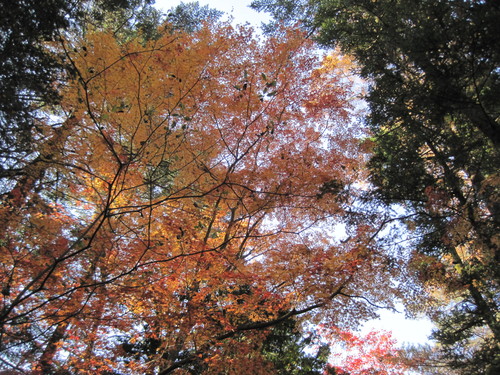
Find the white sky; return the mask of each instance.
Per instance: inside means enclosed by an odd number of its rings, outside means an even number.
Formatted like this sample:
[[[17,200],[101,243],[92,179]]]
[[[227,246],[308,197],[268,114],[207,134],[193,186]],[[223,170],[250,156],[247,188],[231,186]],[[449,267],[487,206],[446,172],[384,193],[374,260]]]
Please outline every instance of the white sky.
[[[420,344],[431,343],[428,338],[430,335],[434,326],[430,320],[426,318],[416,320],[406,319],[403,313],[396,313],[386,310],[380,311],[380,319],[367,322],[363,327],[362,332],[367,333],[371,330],[384,330],[392,332],[392,337],[396,339],[399,345],[406,343],[411,344]],[[398,310],[402,312],[403,308],[398,306]]]
[[[225,12],[229,16],[233,16],[235,24],[249,23],[256,27],[260,26],[261,22],[266,22],[271,19],[268,15],[257,12],[250,8],[249,6],[253,0],[197,0],[201,6],[207,5],[212,8]],[[169,9],[181,3],[181,0],[156,0],[156,7],[160,8],[166,13]],[[194,1],[189,0],[185,0],[182,2],[187,3]]]
[[[432,331],[433,325],[428,319],[410,320],[405,318],[403,313],[395,313],[388,311],[380,311],[381,319],[367,322],[363,327],[362,332],[367,332],[372,329],[392,331],[392,336],[397,340],[399,344],[407,343],[418,344],[429,343],[428,338]],[[258,28],[262,22],[266,22],[270,20],[269,16],[255,11],[248,7],[253,0],[197,0],[201,6],[208,5],[208,6],[222,11],[234,18],[234,24],[240,24],[249,23]],[[156,0],[156,6],[166,13],[171,8],[181,3],[181,0]],[[192,2],[189,0],[182,1],[186,3]]]

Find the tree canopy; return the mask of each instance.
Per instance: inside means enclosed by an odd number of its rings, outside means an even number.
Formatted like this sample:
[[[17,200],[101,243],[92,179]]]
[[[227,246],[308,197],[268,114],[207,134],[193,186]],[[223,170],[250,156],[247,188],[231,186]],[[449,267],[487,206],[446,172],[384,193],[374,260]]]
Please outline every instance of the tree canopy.
[[[249,27],[219,22],[220,12],[198,3],[182,3],[164,16],[147,0],[23,0],[3,5],[0,41],[0,369],[11,373],[54,374],[397,374],[413,367],[437,364],[454,373],[495,374],[500,367],[499,276],[499,166],[500,7],[495,1],[431,0],[256,0],[253,7],[273,13],[275,20],[260,37]],[[426,313],[436,321],[436,348],[410,348],[401,354],[388,332],[373,332],[363,336],[353,332],[363,321],[375,317],[379,308],[392,308],[398,298],[413,314]],[[367,108],[365,122],[358,117],[359,76],[364,80]],[[330,49],[320,53],[317,42]]]
[[[499,26],[500,6],[496,1],[467,1],[463,0],[421,1],[312,0],[298,3],[314,15],[312,19],[304,19],[304,26],[317,31],[317,39],[328,45],[337,45],[346,53],[352,54],[360,66],[359,72],[369,83],[369,91],[366,97],[370,110],[367,120],[372,129],[375,148],[369,164],[374,191],[372,195],[387,203],[403,205],[408,211],[403,220],[417,237],[413,265],[429,291],[441,290],[442,306],[430,310],[439,323],[439,329],[435,334],[450,365],[469,373],[497,372],[499,364],[498,275],[499,247],[499,186],[498,179],[500,123],[499,116],[500,63]],[[283,12],[294,2],[284,1],[255,1],[255,7],[273,12],[277,18],[286,20],[293,12]]]
[[[397,260],[382,251],[375,240],[383,224],[377,216],[365,215],[360,198],[367,184],[367,150],[363,127],[352,119],[352,83],[345,79],[346,58],[336,52],[319,58],[314,43],[298,28],[283,28],[279,38],[256,39],[250,29],[210,21],[195,29],[160,24],[153,34],[126,31],[118,27],[116,12],[39,45],[72,74],[62,75],[57,89],[58,101],[40,108],[36,131],[31,133],[30,154],[20,155],[17,176],[5,176],[0,211],[1,234],[0,359],[2,368],[31,373],[254,373],[271,374],[280,366],[265,349],[272,341],[273,328],[297,318],[293,325],[322,323],[326,327],[348,329],[373,316],[379,306],[392,306],[392,295],[400,293],[399,284],[386,282],[399,276]],[[311,369],[320,371],[321,359],[311,362]]]

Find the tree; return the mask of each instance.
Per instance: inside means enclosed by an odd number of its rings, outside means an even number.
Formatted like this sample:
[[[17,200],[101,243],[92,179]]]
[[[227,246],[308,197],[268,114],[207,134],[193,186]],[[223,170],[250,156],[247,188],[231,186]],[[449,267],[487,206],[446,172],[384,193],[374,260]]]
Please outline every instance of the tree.
[[[298,22],[299,22],[307,29],[312,27],[311,21],[315,18],[320,2],[315,0],[253,0],[250,6],[256,10],[270,13],[274,18],[267,24],[262,24],[263,32],[271,34],[280,29],[276,26],[283,25],[291,26]]]
[[[182,2],[174,8],[171,9],[167,16],[168,24],[175,30],[183,30],[191,33],[195,31],[199,31],[203,26],[203,22],[206,21],[213,22],[219,19],[223,14],[223,12],[209,7],[208,5],[200,6],[198,1],[195,2],[187,3]]]
[[[71,30],[76,38],[98,30],[111,32],[117,38],[124,42],[131,39],[138,38],[147,41],[160,37],[159,27],[164,21],[164,15],[157,9],[153,6],[154,0],[114,0],[110,1],[104,0],[77,0],[75,8],[72,13],[74,21]]]
[[[60,371],[105,373],[113,372],[170,374],[175,371],[216,373],[231,361],[233,374],[244,369],[266,374],[261,351],[265,330],[296,315],[346,327],[373,316],[377,305],[391,305],[392,286],[379,287],[398,268],[390,267],[373,240],[381,227],[376,217],[366,222],[354,209],[364,178],[365,154],[356,135],[362,133],[349,118],[350,84],[337,73],[339,57],[332,55],[319,62],[312,43],[297,29],[284,30],[283,37],[257,42],[248,29],[233,30],[230,26],[210,24],[191,34],[171,31],[149,41],[139,38],[126,39],[106,31],[88,32],[78,38],[68,37],[55,46],[71,64],[75,77],[61,91],[61,104],[55,115],[62,119],[58,125],[43,123],[34,146],[38,156],[26,177],[17,181],[1,204],[0,219],[4,231],[1,238],[1,361],[7,367],[44,373]],[[324,231],[324,225],[344,226],[348,236],[342,241]]]
[[[409,368],[414,370],[423,375],[429,375],[446,374],[455,375],[460,372],[450,369],[450,364],[448,359],[444,358],[438,347],[439,346],[427,344],[421,345],[405,345],[399,352],[399,360]]]
[[[337,330],[334,334],[336,343],[342,347],[342,352],[339,351],[333,355],[334,361],[338,365],[334,367],[336,373],[340,375],[344,374],[355,375],[397,375],[405,373],[408,368],[408,366],[400,360],[400,350],[395,347],[396,343],[389,332],[381,331],[372,331],[363,336],[340,330]]]
[[[42,42],[54,39],[59,29],[67,26],[67,21],[64,16],[67,11],[68,4],[64,1],[53,0],[49,2],[31,1],[2,1],[0,5],[3,10],[1,15],[0,30],[0,99],[0,178],[4,179],[16,175],[21,164],[19,160],[29,154],[33,128],[37,122],[36,110],[46,103],[55,103],[58,98],[57,88],[53,86],[59,75],[63,65],[42,46]]]
[[[494,371],[498,368],[498,348],[500,337],[498,316],[499,276],[498,262],[500,258],[498,235],[499,212],[498,177],[500,126],[498,118],[498,97],[500,89],[498,23],[500,12],[499,3],[492,1],[346,1],[311,1],[305,3],[315,14],[314,21],[306,20],[305,26],[318,29],[318,39],[327,45],[339,45],[345,53],[352,54],[360,65],[360,74],[371,84],[367,100],[370,106],[369,122],[374,134],[374,154],[370,162],[372,183],[378,188],[373,194],[388,204],[401,204],[409,210],[403,220],[420,240],[415,242],[415,255],[412,265],[428,288],[444,290],[446,298],[442,302],[441,311],[432,310],[441,328],[435,335],[455,367],[463,367],[464,373]],[[273,11],[281,8],[282,1],[258,1],[255,6]],[[462,362],[458,357],[467,350]],[[471,342],[483,340],[483,345]]]
[[[328,365],[330,350],[329,345],[321,341],[321,336],[316,332],[309,332],[305,338],[298,328],[297,322],[293,319],[287,319],[272,327],[263,344],[263,349],[264,357],[272,363],[276,374],[283,375],[287,374],[294,375],[306,375],[335,374],[332,367]]]
[[[88,28],[90,13],[100,19],[112,16],[118,20],[117,13],[121,15],[120,25],[123,30],[125,24],[124,17],[128,21],[139,18],[133,16],[139,9],[143,12],[152,8],[146,6],[149,2],[144,0],[84,1],[77,0],[67,1],[55,0],[35,1],[31,0],[13,1],[2,0],[0,4],[3,10],[1,15],[0,38],[0,117],[0,180],[2,184],[8,184],[14,179],[19,178],[25,173],[25,165],[37,157],[32,145],[40,135],[41,123],[48,121],[41,109],[56,105],[60,98],[58,89],[72,72],[67,69],[64,59],[52,49],[47,47],[47,43],[57,41],[62,33]]]
[[[304,333],[299,329],[299,325],[296,319],[290,317],[263,331],[260,335],[260,340],[256,341],[254,337],[243,334],[238,338],[233,347],[226,346],[225,350],[219,354],[223,361],[217,373],[237,373],[248,372],[251,368],[254,373],[263,373],[299,375],[308,375],[335,374],[333,366],[328,365],[330,350],[328,343],[321,342],[321,336],[315,331],[307,333],[307,337],[303,337]],[[136,357],[153,358],[161,345],[161,341],[151,338],[145,338],[144,340],[132,343],[127,341],[122,344],[125,352]],[[200,360],[191,364],[188,368],[189,373],[198,374],[206,372],[209,366],[204,361]],[[248,356],[243,357],[243,363],[240,363],[241,359],[236,355],[244,349],[248,350],[249,346],[257,344],[258,351],[253,350],[252,358]]]

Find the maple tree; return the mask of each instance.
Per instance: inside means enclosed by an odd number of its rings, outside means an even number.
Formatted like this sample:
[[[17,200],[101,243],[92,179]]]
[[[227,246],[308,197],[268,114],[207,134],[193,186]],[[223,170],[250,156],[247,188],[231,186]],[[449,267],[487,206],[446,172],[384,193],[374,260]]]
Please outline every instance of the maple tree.
[[[500,92],[498,21],[500,10],[498,2],[456,0],[434,1],[306,0],[297,2],[286,0],[255,0],[254,7],[272,12],[276,18],[288,20],[306,15],[303,27],[316,29],[318,40],[325,44],[338,46],[357,60],[360,75],[367,80],[369,87],[366,99],[370,109],[367,119],[373,132],[374,153],[369,164],[373,189],[371,196],[388,207],[397,207],[394,217],[404,223],[410,233],[401,238],[404,242],[403,251],[411,250],[413,258],[410,264],[423,287],[422,294],[427,296],[427,303],[420,304],[417,309],[430,315],[438,325],[434,337],[439,341],[444,362],[466,374],[499,371],[500,326],[499,311],[499,182],[498,175],[500,130],[498,97]],[[387,243],[396,248],[397,242],[388,237]],[[409,306],[413,300],[406,299]]]
[[[371,331],[364,335],[358,335],[347,331],[337,330],[331,333],[336,337],[335,342],[343,348],[342,353],[338,350],[333,356],[333,362],[338,363],[335,367],[335,373],[340,375],[344,374],[357,375],[392,375],[404,374],[409,368],[400,358],[400,350],[395,347],[397,341],[392,338],[390,332],[382,331]]]
[[[336,53],[319,60],[313,44],[297,29],[284,29],[281,38],[254,39],[251,29],[209,23],[191,35],[172,30],[148,41],[143,38],[121,38],[109,32],[90,32],[50,45],[65,56],[75,77],[62,88],[60,105],[39,125],[34,144],[37,157],[26,161],[22,178],[12,181],[0,208],[1,236],[1,361],[5,367],[42,373],[65,371],[84,373],[210,373],[251,371],[258,374],[270,371],[261,349],[269,328],[289,318],[307,316],[317,322],[347,327],[373,315],[378,305],[390,306],[394,287],[384,282],[398,270],[375,245],[380,226],[378,217],[363,218],[356,201],[366,179],[366,151],[360,141],[363,131],[351,118],[348,100],[352,87],[342,74],[346,61]],[[338,227],[347,234],[341,241],[333,233]]]
[[[42,115],[40,109],[56,105],[60,99],[58,87],[71,72],[67,68],[64,59],[53,50],[46,48],[46,42],[57,40],[61,33],[74,33],[86,29],[91,19],[93,25],[114,27],[113,31],[118,31],[117,23],[121,30],[144,30],[152,25],[144,20],[153,20],[155,12],[150,5],[151,0],[27,0],[19,1],[1,0],[0,5],[3,10],[0,16],[1,25],[0,58],[0,144],[0,182],[11,180],[22,175],[26,160],[33,158],[36,153],[32,146],[36,139],[32,136],[37,131]]]

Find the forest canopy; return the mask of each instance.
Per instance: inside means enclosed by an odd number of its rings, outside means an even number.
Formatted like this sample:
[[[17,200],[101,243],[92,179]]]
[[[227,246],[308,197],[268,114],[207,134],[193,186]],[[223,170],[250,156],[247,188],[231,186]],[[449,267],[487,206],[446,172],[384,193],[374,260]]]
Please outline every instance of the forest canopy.
[[[411,264],[436,303],[426,313],[436,321],[438,328],[434,334],[444,363],[460,373],[469,374],[497,373],[500,367],[499,272],[499,156],[500,38],[500,5],[497,1],[449,0],[434,1],[306,0],[302,1],[274,0],[257,0],[252,3],[255,8],[271,12],[277,21],[290,25],[298,21],[325,46],[340,48],[343,53],[353,56],[359,67],[358,73],[366,79],[369,87],[365,98],[370,109],[366,121],[373,135],[374,148],[368,164],[373,191],[370,196],[388,207],[404,207],[407,211],[398,218],[407,227],[415,241],[404,246],[415,251]]]
[[[0,29],[0,260],[0,369],[10,374],[401,374],[409,368],[424,374],[430,368],[457,374],[494,374],[500,366],[498,296],[499,193],[498,176],[499,6],[489,1],[257,0],[254,8],[272,13],[274,21],[261,36],[251,28],[220,21],[221,12],[195,3],[181,4],[163,15],[147,0],[24,0],[9,4],[3,1]],[[425,314],[435,321],[437,346],[397,349],[389,332],[361,334],[355,331],[382,308],[391,309],[401,301],[411,315]]]
[[[33,108],[31,99],[22,99],[33,121],[18,134],[13,119],[4,115],[5,125],[14,135],[9,142],[25,149],[12,150],[6,142],[3,162],[1,218],[1,366],[16,371],[38,373],[243,373],[272,373],[287,366],[273,359],[267,338],[279,324],[288,322],[288,338],[277,344],[285,351],[300,343],[295,333],[321,323],[323,331],[349,330],[375,315],[380,306],[391,307],[398,289],[388,281],[398,277],[396,261],[378,248],[376,239],[384,221],[365,212],[361,197],[368,181],[366,130],[355,120],[354,87],[348,76],[351,60],[336,52],[319,57],[314,43],[299,28],[283,27],[280,37],[256,38],[250,27],[236,27],[216,21],[218,14],[202,7],[203,27],[195,27],[180,9],[155,29],[138,27],[141,14],[117,3],[117,9],[101,10],[98,3],[88,2],[80,22],[53,24],[50,36],[38,35],[26,42],[54,63],[53,76],[40,77],[57,95]],[[304,353],[303,365],[326,370],[327,355],[313,363]],[[38,95],[46,92],[35,87],[18,89]],[[55,14],[69,10],[53,3]],[[22,132],[29,134],[29,143],[22,143]]]

